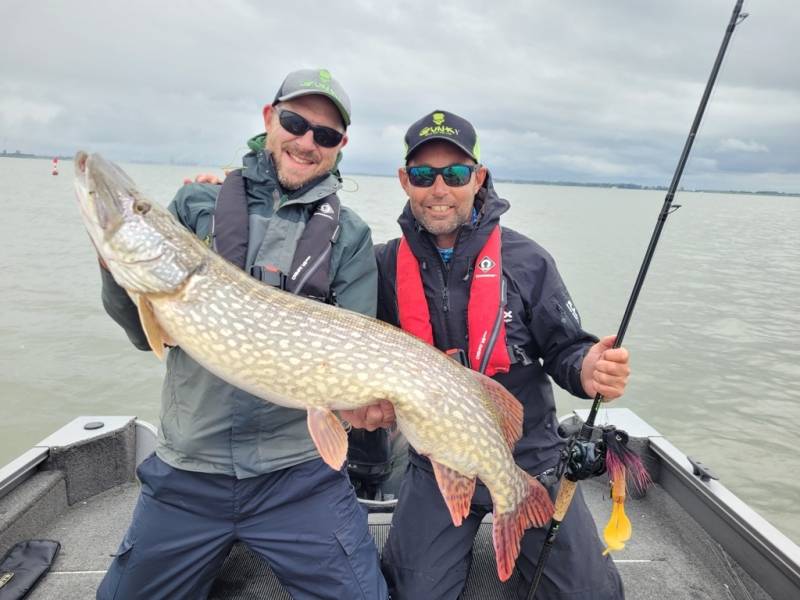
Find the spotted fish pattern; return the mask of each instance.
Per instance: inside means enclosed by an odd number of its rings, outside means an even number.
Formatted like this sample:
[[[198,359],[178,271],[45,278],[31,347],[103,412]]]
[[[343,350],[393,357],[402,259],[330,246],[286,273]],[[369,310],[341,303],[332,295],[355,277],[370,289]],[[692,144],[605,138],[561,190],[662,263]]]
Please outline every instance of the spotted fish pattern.
[[[443,498],[457,527],[467,517],[477,478],[490,490],[494,506],[494,538],[499,577],[504,580],[511,575],[525,528],[546,524],[553,512],[552,502],[541,484],[514,464],[512,450],[522,431],[522,406],[502,385],[457,363],[435,348],[393,326],[364,315],[292,295],[257,281],[213,252],[164,209],[143,197],[122,169],[98,155],[77,154],[75,188],[82,217],[94,245],[117,282],[126,289],[137,304],[143,327],[153,350],[161,357],[169,345],[178,345],[202,365],[226,381],[270,402],[308,411],[308,428],[322,458],[334,469],[340,468],[346,457],[347,435],[333,409],[354,409],[386,399],[393,404],[399,428],[419,453],[430,457]]]

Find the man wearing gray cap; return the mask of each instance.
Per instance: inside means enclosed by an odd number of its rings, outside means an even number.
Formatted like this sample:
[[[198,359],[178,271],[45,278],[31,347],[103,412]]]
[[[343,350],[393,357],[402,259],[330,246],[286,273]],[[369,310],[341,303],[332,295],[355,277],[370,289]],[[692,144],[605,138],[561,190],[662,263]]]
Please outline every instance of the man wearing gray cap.
[[[177,346],[168,351],[157,450],[138,469],[141,491],[132,522],[97,593],[98,599],[195,599],[208,597],[213,581],[235,541],[242,542],[266,560],[293,598],[385,600],[388,592],[379,568],[378,554],[345,471],[333,471],[320,458],[307,430],[306,413],[266,402],[224,382],[199,365]],[[251,139],[242,169],[230,173],[222,186],[196,183],[181,188],[169,207],[178,220],[228,260],[270,285],[369,315],[375,315],[377,277],[370,230],[354,212],[341,205],[336,195],[341,186],[337,168],[351,116],[349,97],[326,69],[290,72],[263,114],[266,133]],[[104,307],[138,349],[149,349],[135,306],[106,270],[102,270]]]

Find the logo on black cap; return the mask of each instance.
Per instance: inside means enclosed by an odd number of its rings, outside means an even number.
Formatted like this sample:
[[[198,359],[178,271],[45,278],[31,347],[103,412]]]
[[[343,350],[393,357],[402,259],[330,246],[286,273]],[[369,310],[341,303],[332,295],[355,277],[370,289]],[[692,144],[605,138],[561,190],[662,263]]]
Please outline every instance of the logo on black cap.
[[[458,136],[460,130],[449,126],[444,125],[445,119],[445,114],[442,112],[435,112],[430,116],[434,126],[424,126],[419,132],[419,137],[427,137],[431,135],[435,135]]]
[[[476,133],[472,125],[465,119],[453,113],[442,110],[435,110],[418,120],[410,126],[404,138],[405,146],[405,159],[408,160],[412,153],[423,144],[435,139],[441,139],[456,145],[475,161],[480,162],[480,152]]]

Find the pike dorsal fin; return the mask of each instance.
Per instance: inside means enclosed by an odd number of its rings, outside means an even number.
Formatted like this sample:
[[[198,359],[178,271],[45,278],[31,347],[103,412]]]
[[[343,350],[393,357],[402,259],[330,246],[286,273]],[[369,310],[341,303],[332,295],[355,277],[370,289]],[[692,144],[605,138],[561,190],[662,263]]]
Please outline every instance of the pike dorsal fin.
[[[475,489],[476,482],[475,478],[468,478],[434,460],[431,460],[436,480],[449,511],[454,525],[458,527],[462,524],[463,519],[469,515],[471,502]]]
[[[480,373],[473,371],[473,374],[485,392],[485,403],[500,426],[505,440],[511,449],[522,436],[523,408],[520,402],[500,383]]]
[[[338,471],[342,466],[346,458],[348,445],[347,434],[341,422],[331,410],[322,408],[309,408],[307,419],[308,428],[311,436],[322,459],[332,468]]]
[[[151,348],[155,355],[163,361],[166,336],[157,320],[151,303],[145,296],[139,295],[136,300],[141,325]]]

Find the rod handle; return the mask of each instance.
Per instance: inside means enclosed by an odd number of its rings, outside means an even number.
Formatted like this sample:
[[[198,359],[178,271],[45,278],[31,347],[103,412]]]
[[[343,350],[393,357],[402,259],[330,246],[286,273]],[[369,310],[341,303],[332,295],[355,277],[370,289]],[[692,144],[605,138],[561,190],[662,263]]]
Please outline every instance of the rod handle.
[[[577,488],[577,483],[562,476],[559,489],[555,502],[555,511],[552,518],[556,521],[563,521],[570,505],[575,492]]]

